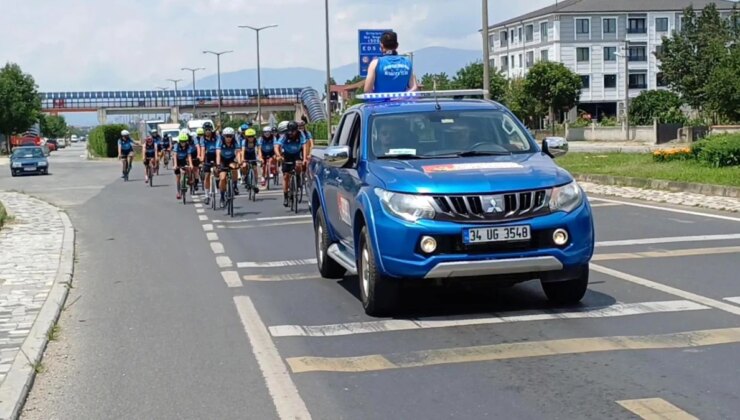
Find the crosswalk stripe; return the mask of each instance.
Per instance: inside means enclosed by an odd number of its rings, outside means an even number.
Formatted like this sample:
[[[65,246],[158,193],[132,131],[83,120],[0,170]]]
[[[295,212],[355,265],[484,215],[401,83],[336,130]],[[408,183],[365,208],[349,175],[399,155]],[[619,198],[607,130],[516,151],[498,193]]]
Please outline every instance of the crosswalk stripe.
[[[265,221],[287,220],[296,219],[304,219],[311,218],[311,215],[298,215],[294,216],[282,216],[272,217],[254,218],[248,219],[226,220],[213,220],[213,223],[226,224],[245,223]]]
[[[251,262],[238,262],[236,267],[243,268],[265,268],[286,267],[306,265],[316,264],[317,262],[315,258],[311,259],[302,259],[279,261]]]
[[[386,320],[310,326],[292,325],[281,325],[269,327],[271,334],[276,337],[293,337],[297,336],[318,337],[328,337],[396,331],[495,324],[504,323],[566,319],[599,318],[658,313],[689,311],[711,309],[706,306],[686,300],[637,303],[619,303],[605,307],[587,308],[572,310],[538,310],[518,311],[505,314],[495,314],[489,317],[457,317],[409,319],[394,319]]]
[[[698,420],[698,418],[665,400],[661,398],[648,398],[646,399],[638,399],[617,401],[618,404],[645,420]]]
[[[317,272],[313,274],[294,274],[272,275],[246,275],[242,277],[244,281],[267,282],[288,281],[301,280],[316,279],[321,277]]]
[[[736,253],[740,252],[740,246],[732,246],[730,247],[723,247],[701,248],[688,249],[666,250],[628,253],[620,253],[596,254],[592,257],[592,261],[604,261],[630,259],[657,258],[666,257],[692,256],[703,255],[712,255],[732,253]]]
[[[308,356],[287,358],[286,361],[294,373],[319,372],[364,372],[450,364],[504,360],[562,355],[631,350],[694,348],[724,344],[740,343],[740,327],[652,335],[636,336],[611,336],[508,343],[478,346],[416,351],[383,355],[377,354],[347,357],[318,357]]]
[[[258,224],[244,225],[232,226],[218,225],[217,227],[221,229],[255,229],[271,227],[280,227],[290,225],[308,224],[312,224],[312,222],[309,218],[309,220],[291,221]]]
[[[598,247],[626,246],[633,245],[642,245],[668,243],[688,242],[709,241],[715,241],[740,239],[740,233],[735,234],[700,235],[696,236],[667,237],[653,238],[649,238],[625,240],[605,241],[596,242],[595,246]]]
[[[738,297],[727,297],[723,299],[732,303],[739,304],[740,304],[740,296]]]

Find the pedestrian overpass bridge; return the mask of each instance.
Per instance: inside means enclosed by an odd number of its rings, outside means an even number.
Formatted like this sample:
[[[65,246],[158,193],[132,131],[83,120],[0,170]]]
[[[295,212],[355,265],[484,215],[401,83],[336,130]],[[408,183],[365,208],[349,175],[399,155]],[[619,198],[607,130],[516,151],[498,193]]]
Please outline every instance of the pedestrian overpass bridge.
[[[177,119],[181,113],[191,113],[194,105],[197,114],[217,114],[219,103],[219,89],[199,89],[194,90],[112,91],[48,92],[40,93],[43,112],[54,114],[72,112],[98,112],[99,123],[105,123],[108,115],[156,114],[169,113]],[[318,92],[312,88],[266,88],[260,90],[262,114],[280,111],[294,111],[298,114],[306,114],[311,121],[327,120]],[[222,111],[229,113],[249,114],[257,112],[257,89],[221,89]]]

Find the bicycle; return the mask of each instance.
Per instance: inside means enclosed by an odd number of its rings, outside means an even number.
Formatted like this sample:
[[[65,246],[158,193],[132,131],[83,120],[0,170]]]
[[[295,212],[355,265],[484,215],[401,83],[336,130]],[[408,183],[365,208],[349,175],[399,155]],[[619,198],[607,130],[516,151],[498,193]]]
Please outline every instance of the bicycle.
[[[227,212],[228,215],[233,218],[234,216],[234,196],[233,180],[233,172],[234,168],[232,163],[226,173],[226,179],[227,185],[224,199]]]
[[[215,211],[217,208],[217,201],[218,191],[219,191],[217,186],[219,182],[218,170],[215,165],[210,168],[211,173],[210,178],[210,187],[208,193],[210,197],[210,205],[212,210]]]
[[[156,160],[157,159],[151,158],[146,166],[146,175],[148,179],[149,186],[153,188],[153,174],[155,173],[156,163],[155,164]]]
[[[252,201],[256,201],[257,194],[254,189],[258,188],[257,181],[254,176],[255,168],[259,167],[258,161],[249,161],[247,167],[248,168],[244,183],[248,191],[248,199]]]
[[[186,204],[186,194],[188,191],[188,186],[190,185],[192,189],[192,185],[190,179],[190,167],[181,168],[180,186],[179,186],[183,204]]]
[[[129,175],[131,168],[132,164],[129,160],[129,156],[124,156],[120,158],[123,160],[123,178],[126,183],[129,179]]]
[[[171,158],[171,152],[168,148],[167,150],[165,150],[162,157],[163,157],[164,165],[165,165],[165,169],[169,170],[169,165]]]
[[[274,157],[268,159],[267,166],[267,179],[265,180],[265,184],[268,191],[270,189],[271,182],[275,186],[279,186],[278,166],[277,159]]]
[[[290,211],[295,211],[293,212],[298,213],[298,206],[299,202],[297,198],[298,192],[298,177],[296,173],[296,162],[292,162],[287,165],[291,168],[287,172],[290,178],[289,183],[288,198]]]

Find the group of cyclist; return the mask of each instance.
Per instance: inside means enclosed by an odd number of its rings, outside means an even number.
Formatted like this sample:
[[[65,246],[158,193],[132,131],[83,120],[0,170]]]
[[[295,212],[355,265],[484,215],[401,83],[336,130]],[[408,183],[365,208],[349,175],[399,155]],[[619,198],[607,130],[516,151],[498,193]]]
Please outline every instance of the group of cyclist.
[[[231,171],[234,195],[239,195],[238,182],[241,176],[248,188],[252,188],[255,195],[259,192],[259,185],[248,185],[246,181],[249,171],[253,171],[253,180],[259,180],[262,187],[268,182],[273,164],[282,164],[284,201],[284,207],[289,205],[288,189],[291,173],[302,174],[313,147],[313,138],[302,120],[297,122],[293,121],[283,121],[276,127],[267,126],[262,129],[260,134],[247,124],[240,125],[238,131],[228,126],[219,132],[211,123],[207,122],[193,133],[186,130],[181,131],[173,145],[168,136],[161,137],[157,130],[152,130],[142,146],[142,160],[149,169],[144,182],[149,182],[149,177],[159,172],[159,165],[166,155],[173,154],[173,168],[177,184],[177,200],[181,199],[183,193],[180,189],[181,176],[187,174],[189,182],[193,185],[193,191],[197,191],[201,171],[203,171],[203,186],[206,193],[205,202],[206,206],[217,197],[211,197],[212,174],[217,174],[219,183],[220,205],[224,206],[227,183],[227,172]],[[127,180],[133,158],[134,143],[127,130],[123,130],[118,145],[118,154],[123,163],[123,178]]]

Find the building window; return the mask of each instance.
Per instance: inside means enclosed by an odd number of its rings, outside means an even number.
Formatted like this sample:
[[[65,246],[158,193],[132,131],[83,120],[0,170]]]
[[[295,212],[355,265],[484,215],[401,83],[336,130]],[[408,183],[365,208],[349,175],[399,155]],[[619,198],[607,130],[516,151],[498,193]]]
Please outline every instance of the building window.
[[[533,41],[534,33],[534,26],[532,25],[527,25],[526,30],[526,41],[529,42]]]
[[[589,56],[589,48],[587,47],[581,47],[577,48],[577,62],[588,62],[590,57]]]
[[[541,50],[540,52],[541,58],[540,56],[541,61],[548,61],[548,57],[549,57],[547,48],[543,50]]]
[[[523,66],[523,56],[524,55],[520,54],[518,56],[518,62],[519,66],[517,67],[522,68]]]
[[[582,84],[582,89],[589,89],[590,87],[590,76],[586,75],[582,75],[580,76]]]
[[[589,19],[576,19],[576,33],[579,34],[588,34],[589,32]]]
[[[628,21],[628,33],[635,34],[643,34],[647,32],[646,25],[646,18],[629,18]]]
[[[656,58],[660,60],[662,56],[663,52],[663,46],[661,45],[657,45],[655,49],[655,53],[654,54]]]
[[[629,61],[642,62],[647,61],[646,46],[630,46],[628,52]]]
[[[647,77],[646,73],[636,73],[634,74],[629,74],[629,89],[647,89]]]
[[[607,18],[603,20],[603,33],[606,34],[615,34],[616,32],[616,25],[617,23],[616,18]]]
[[[489,65],[491,69],[495,69],[496,65],[495,67],[495,60],[494,58],[490,58],[489,63]]]
[[[534,52],[532,51],[530,51],[526,53],[526,67],[529,68],[534,64]]]
[[[656,81],[657,87],[667,87],[667,83],[665,79],[664,74],[663,72],[658,72],[656,76]]]
[[[657,32],[667,32],[668,30],[668,18],[664,17],[660,17],[662,18],[656,18],[655,23]]]
[[[518,38],[519,42],[522,42],[522,29],[520,26],[518,29]]]
[[[540,23],[540,30],[541,42],[547,42],[548,40],[548,24],[547,22],[544,22]]]
[[[616,88],[617,86],[617,75],[613,74],[606,74],[608,75],[604,75],[604,87],[607,88]]]
[[[495,48],[495,39],[494,35],[489,35],[489,49],[492,50]]]
[[[501,70],[503,71],[507,71],[509,67],[509,63],[508,56],[502,56],[501,59]]]
[[[500,34],[500,45],[501,47],[505,47],[508,46],[508,32],[506,31],[501,31]]]
[[[616,61],[616,47],[604,47],[604,61],[607,62]]]
[[[515,41],[515,33],[514,29],[511,29],[510,32],[510,39],[513,44]]]

